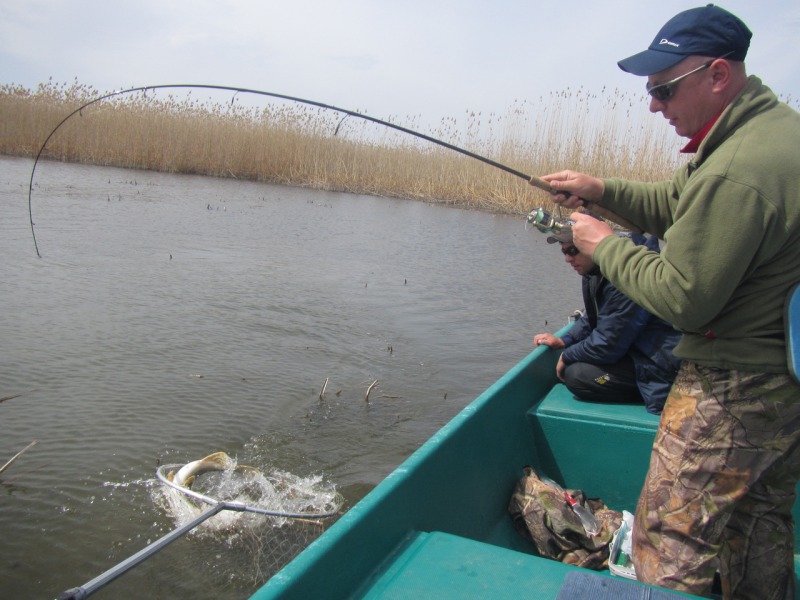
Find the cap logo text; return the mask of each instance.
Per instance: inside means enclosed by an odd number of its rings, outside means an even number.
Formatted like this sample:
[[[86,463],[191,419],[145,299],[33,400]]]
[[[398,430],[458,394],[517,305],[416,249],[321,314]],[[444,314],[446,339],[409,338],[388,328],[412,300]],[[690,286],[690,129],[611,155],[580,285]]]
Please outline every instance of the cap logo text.
[[[663,38],[659,43],[659,45],[668,45],[676,47],[680,47],[680,44],[673,42],[672,42],[665,38]]]

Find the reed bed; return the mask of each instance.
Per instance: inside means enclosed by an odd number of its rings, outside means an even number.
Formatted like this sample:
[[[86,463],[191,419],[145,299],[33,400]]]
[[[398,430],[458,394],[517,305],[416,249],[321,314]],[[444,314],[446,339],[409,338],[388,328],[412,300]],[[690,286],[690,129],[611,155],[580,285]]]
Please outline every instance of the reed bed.
[[[343,120],[338,112],[282,101],[248,105],[239,93],[200,98],[192,91],[180,96],[163,91],[118,95],[86,108],[62,126],[47,144],[43,157],[55,160],[142,169],[235,178],[339,191],[415,199],[514,214],[525,214],[535,206],[549,203],[547,194],[529,187],[522,179],[432,143],[352,116]],[[617,90],[591,93],[581,88],[552,94],[533,101],[515,101],[504,115],[468,112],[460,118],[446,118],[434,127],[420,127],[418,117],[384,119],[493,159],[529,175],[540,175],[567,167],[601,175],[653,180],[667,177],[680,161],[677,138],[659,120],[648,114],[645,97],[629,97]],[[13,84],[0,85],[0,154],[34,157],[46,138],[64,117],[77,108],[103,94],[82,83],[60,84],[49,81],[32,90]]]

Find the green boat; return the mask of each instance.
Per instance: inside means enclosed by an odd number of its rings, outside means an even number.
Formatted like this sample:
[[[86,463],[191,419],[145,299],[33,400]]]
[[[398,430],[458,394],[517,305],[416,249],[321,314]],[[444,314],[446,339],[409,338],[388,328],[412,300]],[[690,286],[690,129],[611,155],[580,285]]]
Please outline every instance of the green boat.
[[[583,489],[588,496],[599,497],[611,508],[633,512],[647,468],[659,417],[646,412],[643,406],[586,403],[576,399],[554,376],[558,353],[544,347],[535,350],[470,404],[252,596],[253,600],[326,598],[403,599],[444,598],[540,599],[599,598],[659,598],[692,597],[638,583],[605,572],[590,571],[538,556],[535,547],[515,530],[507,507],[514,487],[526,464],[566,487]],[[794,512],[796,521],[800,510],[796,502]]]

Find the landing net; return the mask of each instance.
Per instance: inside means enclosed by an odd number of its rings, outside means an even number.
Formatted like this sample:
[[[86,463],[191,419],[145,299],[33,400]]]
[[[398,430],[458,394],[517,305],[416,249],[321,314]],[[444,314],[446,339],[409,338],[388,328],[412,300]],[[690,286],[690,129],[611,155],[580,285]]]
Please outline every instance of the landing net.
[[[172,477],[183,465],[161,465],[156,472],[157,478],[163,485],[153,488],[153,498],[175,522],[178,527],[185,525],[212,508],[219,511],[192,530],[191,535],[197,538],[207,538],[230,549],[237,549],[250,557],[251,568],[237,571],[236,577],[254,582],[262,582],[278,571],[324,531],[325,521],[339,514],[344,501],[333,485],[320,476],[300,477],[287,472],[275,471],[268,474],[256,471],[243,473],[233,468],[217,471],[205,472],[197,476],[190,488],[175,482]]]

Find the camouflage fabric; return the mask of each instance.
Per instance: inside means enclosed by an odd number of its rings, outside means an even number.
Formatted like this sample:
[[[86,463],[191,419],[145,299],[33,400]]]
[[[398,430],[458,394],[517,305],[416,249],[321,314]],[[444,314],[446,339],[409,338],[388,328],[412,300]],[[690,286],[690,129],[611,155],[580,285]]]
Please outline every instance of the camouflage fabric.
[[[786,375],[722,370],[683,363],[662,414],[651,457],[650,467],[636,512],[633,545],[633,558],[638,580],[698,595],[709,595],[716,569],[720,569],[724,599],[794,599],[794,525],[791,513],[800,471],[800,387]]]
[[[566,500],[562,491],[540,480],[537,474],[530,467],[526,467],[522,478],[518,481],[509,504],[509,509],[516,529],[525,537],[535,543],[540,556],[591,569],[600,570],[608,567],[609,547],[613,534],[621,526],[622,516],[620,512],[608,509],[600,499],[587,500],[581,490],[566,490],[583,505],[588,507],[602,526],[600,533],[592,538],[588,536],[580,520]]]

